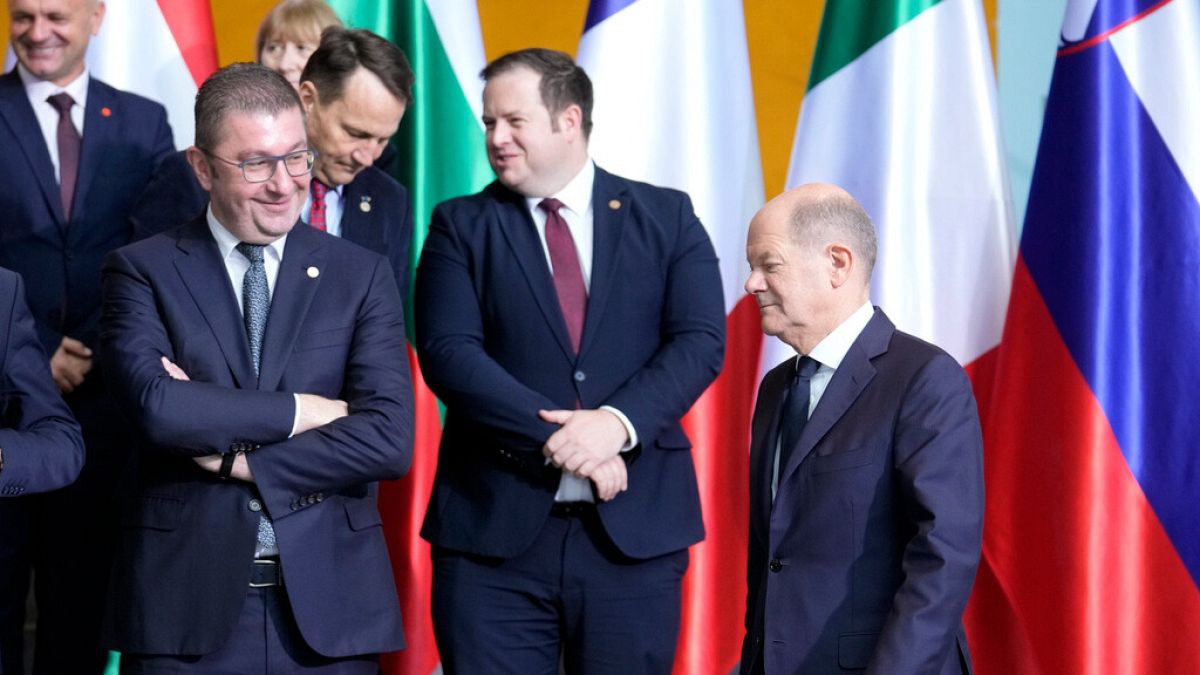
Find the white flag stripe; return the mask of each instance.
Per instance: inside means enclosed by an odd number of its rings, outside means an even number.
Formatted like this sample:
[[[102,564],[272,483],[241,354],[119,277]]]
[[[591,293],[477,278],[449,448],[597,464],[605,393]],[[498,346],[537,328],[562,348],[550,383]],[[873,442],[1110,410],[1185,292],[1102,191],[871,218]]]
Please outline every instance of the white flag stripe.
[[[426,0],[426,7],[430,13],[445,52],[450,62],[456,78],[470,106],[476,120],[482,130],[482,103],[483,83],[478,75],[487,63],[483,46],[482,34],[477,9],[474,3],[465,3],[460,0]]]

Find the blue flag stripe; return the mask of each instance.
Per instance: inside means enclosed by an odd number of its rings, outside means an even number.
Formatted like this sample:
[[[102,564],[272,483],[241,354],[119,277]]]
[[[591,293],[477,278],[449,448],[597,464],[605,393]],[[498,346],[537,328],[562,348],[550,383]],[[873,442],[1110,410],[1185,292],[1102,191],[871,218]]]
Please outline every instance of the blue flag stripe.
[[[635,2],[635,0],[591,0],[585,22],[584,32],[585,32]]]

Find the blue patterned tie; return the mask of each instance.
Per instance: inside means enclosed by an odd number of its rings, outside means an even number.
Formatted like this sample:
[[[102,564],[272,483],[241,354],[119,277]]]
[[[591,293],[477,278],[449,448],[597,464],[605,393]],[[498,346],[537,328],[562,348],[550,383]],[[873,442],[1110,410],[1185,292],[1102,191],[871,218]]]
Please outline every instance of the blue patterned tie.
[[[809,417],[810,389],[811,379],[818,369],[820,364],[812,358],[805,356],[799,359],[798,366],[784,403],[780,425],[779,470],[781,478],[791,453],[797,444]]]
[[[271,301],[264,263],[264,245],[243,243],[236,245],[236,250],[250,261],[250,266],[243,279],[243,314],[245,327],[249,343],[251,357],[255,373],[259,375],[262,352],[262,343]],[[275,533],[265,511],[260,514],[255,557],[260,558],[278,555]]]

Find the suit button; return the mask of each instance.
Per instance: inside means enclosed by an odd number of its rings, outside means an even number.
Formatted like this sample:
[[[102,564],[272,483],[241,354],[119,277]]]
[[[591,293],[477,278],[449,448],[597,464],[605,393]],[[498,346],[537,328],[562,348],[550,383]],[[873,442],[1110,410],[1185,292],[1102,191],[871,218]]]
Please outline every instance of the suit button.
[[[783,569],[783,564],[779,559],[774,559],[769,562],[768,568],[772,572],[779,572]]]
[[[255,512],[260,512],[262,509],[262,505],[260,501],[256,499],[251,499],[248,503],[248,507],[250,511]]]
[[[315,500],[319,503],[323,501],[323,494],[318,492],[315,496]]]
[[[581,371],[575,371],[573,376],[576,382],[582,382],[586,380],[586,374]]]

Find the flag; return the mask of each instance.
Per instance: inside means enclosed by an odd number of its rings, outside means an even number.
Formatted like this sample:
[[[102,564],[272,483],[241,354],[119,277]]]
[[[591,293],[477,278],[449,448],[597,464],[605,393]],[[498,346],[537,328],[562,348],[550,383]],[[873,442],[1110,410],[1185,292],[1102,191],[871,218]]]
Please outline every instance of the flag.
[[[794,144],[787,183],[790,188],[809,182],[832,182],[850,191],[876,222],[879,250],[870,295],[900,329],[939,345],[967,367],[979,398],[986,398],[994,349],[999,342],[1010,283],[1015,245],[1009,193],[1000,141],[993,69],[980,0],[848,0],[827,3]],[[764,356],[764,369],[775,365],[791,353],[774,342],[770,357]]]
[[[577,59],[592,79],[595,91],[594,128],[588,148],[599,166],[626,177],[688,192],[720,258],[728,333],[724,370],[684,419],[684,427],[692,441],[707,539],[692,548],[689,569],[683,583],[683,606],[675,673],[727,673],[737,665],[743,631],[748,525],[748,441],[761,341],[757,304],[741,290],[749,271],[745,261],[745,233],[749,221],[764,198],[742,3],[687,3],[670,0],[591,0]]]
[[[398,44],[409,58],[415,74],[414,94],[397,136],[401,169],[397,178],[409,189],[415,215],[410,274],[415,271],[434,205],[444,200],[478,191],[494,178],[487,161],[482,123],[482,83],[478,74],[486,63],[476,5],[455,0],[407,0],[393,1],[332,0],[331,4],[348,26],[368,29]],[[387,674],[424,675],[435,671],[439,661],[432,628],[431,611],[432,566],[429,546],[419,536],[434,477],[441,430],[440,405],[423,380],[417,359],[410,346],[409,360],[414,378],[415,408],[414,461],[407,477],[383,484],[379,501],[404,619],[406,650],[382,657],[382,671]],[[412,331],[411,298],[406,298],[408,329]]]
[[[979,673],[1094,673],[1147,674],[1200,672],[1200,642],[1192,638],[1200,628],[1200,521],[1196,498],[1200,493],[1200,398],[1194,393],[1200,374],[1200,141],[1195,116],[1200,107],[1200,3],[1196,0],[1076,0],[1067,9],[1050,90],[997,369],[996,390],[984,421],[987,498],[984,556],[970,613],[971,638]]]
[[[128,0],[106,3],[106,11],[100,32],[90,43],[87,58],[90,74],[119,89],[136,93],[161,103],[166,107],[176,147],[185,148],[193,144],[194,136],[193,104],[198,87],[217,67],[217,53],[209,0]]]

